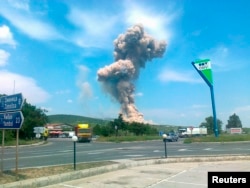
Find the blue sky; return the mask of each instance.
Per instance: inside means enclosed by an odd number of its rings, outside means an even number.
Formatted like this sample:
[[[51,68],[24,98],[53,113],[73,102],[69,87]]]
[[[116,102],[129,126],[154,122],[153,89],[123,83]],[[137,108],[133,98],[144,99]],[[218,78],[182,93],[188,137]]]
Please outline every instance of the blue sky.
[[[101,84],[97,79],[97,71],[101,68],[114,62],[114,46],[113,42],[120,34],[125,33],[127,29],[138,23],[143,24],[145,32],[157,40],[165,40],[167,44],[166,50],[162,58],[156,58],[146,64],[135,83],[135,90],[134,97],[137,110],[143,114],[146,121],[161,124],[167,124],[189,126],[199,126],[208,116],[212,116],[212,108],[209,88],[190,63],[195,60],[209,58],[211,61],[213,74],[216,110],[218,119],[222,120],[224,127],[231,115],[235,113],[239,116],[244,127],[250,127],[250,89],[249,85],[250,57],[250,2],[246,0],[202,0],[158,0],[81,0],[55,0],[51,1],[47,0],[0,0],[0,94],[22,93],[29,103],[48,110],[47,115],[56,114],[70,114],[101,118],[117,118],[120,111],[120,104],[103,91]]]

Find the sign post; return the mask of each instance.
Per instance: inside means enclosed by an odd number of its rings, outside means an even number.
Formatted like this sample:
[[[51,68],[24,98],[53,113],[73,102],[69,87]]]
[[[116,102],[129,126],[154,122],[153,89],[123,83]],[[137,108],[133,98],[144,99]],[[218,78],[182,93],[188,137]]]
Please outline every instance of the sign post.
[[[210,89],[212,105],[213,114],[213,118],[214,130],[215,137],[218,137],[218,130],[216,114],[215,102],[214,95],[213,83],[212,72],[210,59],[205,59],[203,60],[199,60],[192,62],[192,64],[197,71],[203,79],[206,82]]]
[[[18,170],[18,152],[19,134],[19,130],[21,127],[23,123],[24,119],[21,109],[24,101],[21,92],[17,94],[0,97],[0,130],[1,128],[3,133],[2,136],[2,147],[1,166],[1,170],[3,173],[3,165],[4,145],[4,139],[5,133],[4,135],[6,129],[16,129],[16,176],[17,178]]]
[[[191,136],[192,138],[193,127],[194,126],[190,126],[189,128],[191,132]]]

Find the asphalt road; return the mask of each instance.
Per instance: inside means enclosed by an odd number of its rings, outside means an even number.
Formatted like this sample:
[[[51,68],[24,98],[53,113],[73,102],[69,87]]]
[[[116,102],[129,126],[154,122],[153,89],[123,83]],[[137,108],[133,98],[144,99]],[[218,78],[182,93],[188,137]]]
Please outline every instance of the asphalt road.
[[[154,158],[164,157],[165,153],[164,144],[161,140],[157,141],[134,142],[124,143],[100,143],[96,142],[88,143],[76,143],[76,163],[122,159],[145,158]],[[42,166],[65,164],[73,163],[73,142],[68,138],[50,138],[47,145],[19,146],[17,154],[18,158],[18,168],[22,168]],[[239,155],[250,154],[250,142],[214,143],[201,143],[183,144],[181,140],[177,142],[167,142],[167,157],[174,157],[196,156],[223,155]],[[15,169],[16,167],[16,147],[5,147],[4,150],[3,161],[1,160],[4,170]]]

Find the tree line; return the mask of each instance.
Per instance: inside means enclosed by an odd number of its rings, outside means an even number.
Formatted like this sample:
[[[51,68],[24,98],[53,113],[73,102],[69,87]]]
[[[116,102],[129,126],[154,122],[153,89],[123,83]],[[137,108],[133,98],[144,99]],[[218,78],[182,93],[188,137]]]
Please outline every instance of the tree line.
[[[108,122],[106,125],[102,125],[98,124],[93,127],[93,132],[95,135],[99,135],[107,137],[108,136],[117,136],[135,135],[137,136],[142,135],[154,135],[158,134],[157,128],[155,126],[147,124],[135,122],[128,123],[130,122],[125,122],[122,117],[122,114],[119,114],[118,118],[113,120],[113,121]]]
[[[229,118],[226,125],[226,129],[233,128],[242,128],[242,124],[240,119],[239,116],[234,113],[233,115],[229,116]],[[199,127],[203,127],[207,128],[208,134],[213,134],[214,132],[214,125],[213,118],[214,117],[210,116],[206,118],[205,117],[205,121],[201,123]],[[217,124],[219,132],[220,134],[222,130],[222,124],[223,124],[221,120],[217,119]]]

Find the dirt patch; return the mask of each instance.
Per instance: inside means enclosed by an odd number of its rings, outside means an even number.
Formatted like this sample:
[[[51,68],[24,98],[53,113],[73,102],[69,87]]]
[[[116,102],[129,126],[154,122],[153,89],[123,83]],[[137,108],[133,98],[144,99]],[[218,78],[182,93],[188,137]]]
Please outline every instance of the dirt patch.
[[[2,173],[0,173],[0,185],[3,184],[24,180],[36,178],[45,177],[53,175],[61,174],[63,173],[75,171],[73,165],[62,165],[60,166],[56,166],[44,167],[34,168],[18,169],[18,173],[17,174],[15,170],[11,170],[5,171]],[[93,168],[103,166],[114,164],[116,164],[116,162],[108,161],[103,161],[103,162],[83,163],[77,164],[76,166],[76,170],[81,170]]]

